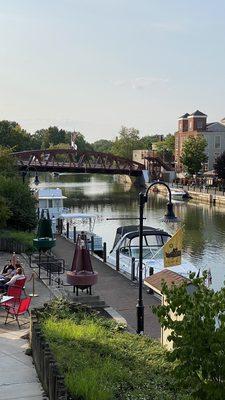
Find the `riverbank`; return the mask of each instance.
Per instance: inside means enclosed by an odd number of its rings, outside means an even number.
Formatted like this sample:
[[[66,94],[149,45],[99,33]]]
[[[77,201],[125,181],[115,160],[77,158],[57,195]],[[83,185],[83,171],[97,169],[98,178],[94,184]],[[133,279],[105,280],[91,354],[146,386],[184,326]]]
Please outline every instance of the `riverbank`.
[[[225,207],[225,193],[220,191],[210,190],[210,192],[206,189],[195,188],[195,190],[190,188],[189,186],[184,186],[177,188],[173,186],[170,185],[171,189],[177,190],[182,189],[186,191],[189,195],[191,199],[197,201],[197,202],[212,205],[216,205],[220,206]],[[159,184],[159,185],[154,186],[158,188],[158,192],[164,196],[168,197],[168,192],[165,187]]]

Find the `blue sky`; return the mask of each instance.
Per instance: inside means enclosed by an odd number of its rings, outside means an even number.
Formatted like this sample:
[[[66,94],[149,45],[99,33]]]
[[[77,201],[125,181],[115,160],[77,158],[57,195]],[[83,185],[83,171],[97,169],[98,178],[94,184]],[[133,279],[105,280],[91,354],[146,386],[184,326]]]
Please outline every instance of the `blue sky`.
[[[209,122],[225,118],[225,0],[219,0],[48,0],[0,0],[0,119],[16,120],[30,132],[53,124],[66,129],[80,130],[89,142],[102,138],[110,139],[115,137],[122,125],[138,128],[142,134],[165,134],[176,130],[178,117],[185,112],[192,112],[197,108],[208,114]]]

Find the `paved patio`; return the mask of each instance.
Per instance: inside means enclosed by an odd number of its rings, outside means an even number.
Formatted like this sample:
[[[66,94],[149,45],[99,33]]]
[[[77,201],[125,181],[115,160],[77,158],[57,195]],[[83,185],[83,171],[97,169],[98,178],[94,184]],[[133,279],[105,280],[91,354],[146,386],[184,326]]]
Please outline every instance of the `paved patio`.
[[[19,320],[23,323],[28,322],[22,329],[19,329],[16,322],[14,322],[4,325],[6,312],[1,307],[0,312],[0,372],[0,400],[29,400],[43,400],[47,398],[38,379],[35,368],[32,362],[32,358],[24,353],[29,346],[27,338],[28,332],[29,334],[29,318],[21,317]],[[36,277],[35,280],[35,290],[39,297],[33,297],[31,303],[31,307],[38,307],[51,299],[52,294],[44,284]],[[0,252],[0,270],[10,258],[10,254]],[[25,261],[22,256],[18,257],[22,261],[25,273],[29,278],[33,272]],[[33,292],[32,291],[33,284],[32,279],[26,284],[26,290],[28,294]]]

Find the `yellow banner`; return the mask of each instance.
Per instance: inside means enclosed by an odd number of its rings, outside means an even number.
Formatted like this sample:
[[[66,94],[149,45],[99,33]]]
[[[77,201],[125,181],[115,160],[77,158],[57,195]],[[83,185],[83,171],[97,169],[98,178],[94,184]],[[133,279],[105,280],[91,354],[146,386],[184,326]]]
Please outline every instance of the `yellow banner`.
[[[181,227],[167,242],[164,246],[163,248],[164,254],[164,268],[179,265],[181,264],[182,244],[182,238],[183,234],[182,229]]]

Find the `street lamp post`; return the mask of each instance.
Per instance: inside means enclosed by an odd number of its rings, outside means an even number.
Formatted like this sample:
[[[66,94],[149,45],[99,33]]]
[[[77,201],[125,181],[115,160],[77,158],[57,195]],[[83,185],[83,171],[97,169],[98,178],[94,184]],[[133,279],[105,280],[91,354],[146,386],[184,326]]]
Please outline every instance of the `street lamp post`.
[[[155,185],[162,185],[166,187],[168,191],[169,195],[169,201],[167,205],[167,211],[163,219],[167,222],[178,222],[179,220],[175,215],[173,209],[172,199],[170,187],[164,182],[160,181],[156,181],[151,183],[145,193],[140,192],[139,197],[139,293],[138,302],[136,307],[137,309],[137,334],[144,334],[144,315],[143,292],[143,220],[144,206],[147,201],[148,197],[149,190]]]

